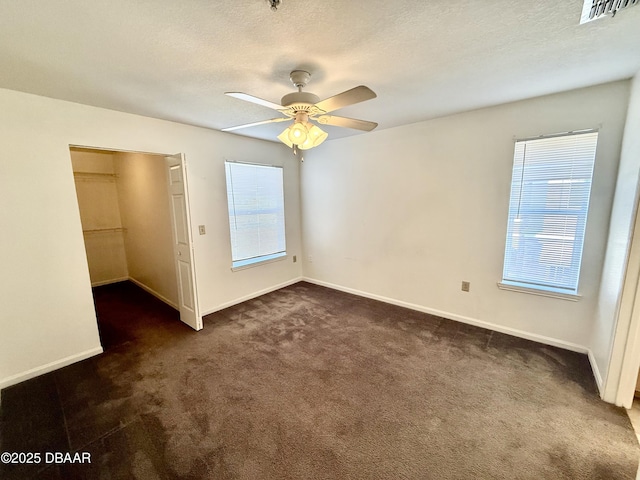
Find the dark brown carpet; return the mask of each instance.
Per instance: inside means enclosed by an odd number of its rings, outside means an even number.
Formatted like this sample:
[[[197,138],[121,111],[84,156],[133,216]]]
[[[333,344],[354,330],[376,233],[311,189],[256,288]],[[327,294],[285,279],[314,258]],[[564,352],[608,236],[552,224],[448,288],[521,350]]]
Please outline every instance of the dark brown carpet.
[[[297,479],[634,479],[640,451],[625,412],[599,400],[585,356],[304,283],[300,283],[206,317],[204,330],[197,333],[182,325],[173,311],[133,285],[126,283],[97,288],[95,293],[105,354],[3,390],[0,411],[0,451],[34,451],[91,452],[91,465],[2,465],[2,479]]]

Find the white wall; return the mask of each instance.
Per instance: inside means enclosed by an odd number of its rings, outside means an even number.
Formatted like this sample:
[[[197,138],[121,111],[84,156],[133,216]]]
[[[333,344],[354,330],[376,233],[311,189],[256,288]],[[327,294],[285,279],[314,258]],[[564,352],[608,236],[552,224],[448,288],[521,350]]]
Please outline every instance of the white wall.
[[[100,347],[69,152],[69,144],[120,150],[159,153],[185,153],[191,197],[191,216],[193,225],[206,224],[208,235],[201,236],[194,232],[196,274],[202,312],[211,311],[250,295],[293,281],[301,276],[301,264],[287,260],[232,273],[225,190],[224,159],[284,165],[287,239],[290,255],[300,255],[298,166],[289,149],[282,145],[199,128],[0,89],[0,142],[3,146],[0,188],[4,207],[0,211],[0,245],[5,253],[0,284],[0,385],[5,386],[99,352]]]
[[[118,177],[117,186],[122,222],[125,229],[124,242],[127,260],[129,278],[167,303],[178,309],[178,296],[176,272],[174,259],[168,187],[166,175],[166,163],[163,156],[130,153],[115,153],[114,158],[114,167]]]
[[[481,324],[586,352],[588,346],[598,295],[630,83],[625,81],[479,110],[328,142],[307,154],[301,173],[305,275],[313,280],[385,298],[451,318]],[[514,139],[600,126],[600,131],[579,292],[583,298],[577,302],[499,290],[495,284],[501,280],[512,167]],[[460,292],[461,280],[471,281],[471,293]]]
[[[92,287],[124,280],[128,278],[128,272],[118,195],[114,165],[114,156],[109,152],[88,151],[81,149],[71,149],[71,157],[79,209],[84,236],[85,248]]]
[[[634,307],[640,272],[640,223],[635,221],[637,213],[638,180],[640,173],[640,75],[637,75],[631,85],[631,92],[628,109],[615,195],[611,216],[607,249],[592,340],[592,347],[598,369],[607,382],[603,399],[615,403],[623,364],[626,344]],[[627,374],[633,378],[637,376],[638,355],[635,355],[633,370]],[[628,402],[632,399],[633,389],[629,390]]]

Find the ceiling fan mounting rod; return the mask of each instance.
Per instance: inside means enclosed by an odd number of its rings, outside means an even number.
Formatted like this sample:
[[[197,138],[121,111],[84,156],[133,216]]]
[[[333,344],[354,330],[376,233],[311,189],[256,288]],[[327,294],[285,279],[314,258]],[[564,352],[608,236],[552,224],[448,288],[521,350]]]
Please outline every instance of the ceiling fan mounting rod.
[[[309,72],[302,70],[295,70],[290,73],[290,79],[294,86],[298,88],[299,92],[301,92],[303,87],[307,85],[310,79],[311,75]]]
[[[312,110],[316,104],[320,100],[318,96],[309,92],[303,92],[302,88],[307,85],[310,79],[311,75],[309,72],[302,70],[293,70],[290,74],[290,79],[294,86],[298,88],[297,92],[288,94],[282,97],[281,101],[281,105],[285,107],[289,107],[291,113],[282,112],[293,117],[299,111],[303,111],[312,114]]]

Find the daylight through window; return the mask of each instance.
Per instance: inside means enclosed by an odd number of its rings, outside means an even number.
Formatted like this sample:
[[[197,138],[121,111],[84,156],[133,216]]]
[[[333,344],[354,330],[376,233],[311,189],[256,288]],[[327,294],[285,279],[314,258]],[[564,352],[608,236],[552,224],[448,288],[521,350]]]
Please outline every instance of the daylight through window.
[[[515,142],[515,149],[502,284],[568,294],[577,294],[579,276],[598,134],[592,131]]]
[[[232,267],[237,268],[286,256],[283,181],[283,168],[279,167],[231,162],[225,162],[229,219],[232,253]]]

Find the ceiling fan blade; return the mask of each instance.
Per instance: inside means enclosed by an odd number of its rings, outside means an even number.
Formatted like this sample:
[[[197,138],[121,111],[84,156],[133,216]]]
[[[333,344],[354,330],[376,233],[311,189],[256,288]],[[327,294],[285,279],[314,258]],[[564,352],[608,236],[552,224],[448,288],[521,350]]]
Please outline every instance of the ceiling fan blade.
[[[244,93],[240,92],[225,92],[225,96],[226,95],[246,101],[267,107],[276,110],[284,110],[284,107],[278,104]]]
[[[322,115],[316,119],[320,124],[329,125],[354,129],[366,131],[370,131],[376,128],[378,124],[374,122],[367,121],[337,116],[326,115]]]
[[[287,117],[281,117],[252,123],[235,126],[221,129],[221,131],[227,132],[250,127],[271,123],[281,122],[291,120],[291,118]]]
[[[326,113],[351,105],[378,97],[372,90],[365,86],[359,86],[323,100],[315,105]]]

